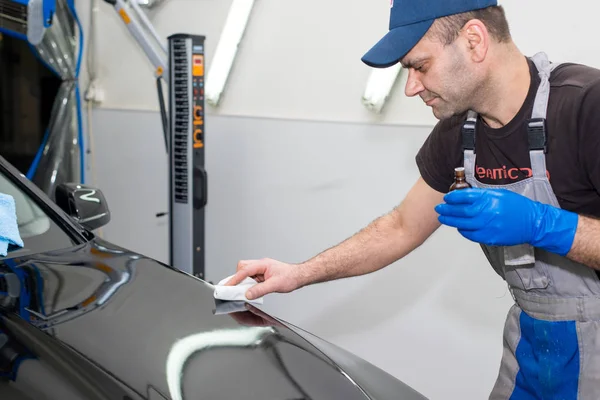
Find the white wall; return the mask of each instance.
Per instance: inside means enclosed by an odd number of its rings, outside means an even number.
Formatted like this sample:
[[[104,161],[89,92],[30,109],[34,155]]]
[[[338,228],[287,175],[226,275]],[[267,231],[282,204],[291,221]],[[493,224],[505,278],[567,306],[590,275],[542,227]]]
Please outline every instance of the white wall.
[[[207,168],[209,175],[209,204],[207,210],[207,266],[210,280],[231,272],[240,258],[269,257],[298,262],[344,239],[399,202],[417,175],[413,157],[435,121],[419,100],[405,98],[400,81],[383,116],[373,116],[359,102],[370,69],[360,63],[360,56],[387,30],[389,0],[304,0],[258,0],[221,108],[209,110],[207,121]],[[264,308],[366,358],[434,399],[485,399],[495,379],[501,352],[502,322],[511,301],[503,283],[491,270],[477,246],[448,229],[441,229],[422,248],[384,271],[369,276],[314,286],[289,295],[269,296]],[[152,69],[109,6],[101,1],[98,24],[98,53],[99,83],[107,99],[93,115],[98,185],[106,192],[114,219],[104,232],[107,239],[165,261],[167,256],[167,223],[154,215],[167,208],[167,174]],[[600,64],[600,43],[594,37],[596,2],[581,0],[572,9],[557,0],[504,0],[516,40],[527,55],[544,49],[552,59]],[[178,31],[207,35],[207,58],[209,66],[230,1],[219,0],[169,0],[150,17],[163,37]],[[85,24],[87,17],[87,0],[78,5]]]

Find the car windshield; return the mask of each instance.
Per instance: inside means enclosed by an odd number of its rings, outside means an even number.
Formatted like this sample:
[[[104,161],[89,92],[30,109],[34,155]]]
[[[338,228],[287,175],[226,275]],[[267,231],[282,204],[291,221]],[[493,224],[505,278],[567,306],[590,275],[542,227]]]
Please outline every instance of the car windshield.
[[[72,247],[75,243],[38,205],[29,195],[23,191],[10,180],[4,174],[0,174],[0,193],[12,196],[15,201],[17,220],[20,235],[24,243],[24,247],[9,246],[9,251],[7,258],[29,254],[33,254]]]

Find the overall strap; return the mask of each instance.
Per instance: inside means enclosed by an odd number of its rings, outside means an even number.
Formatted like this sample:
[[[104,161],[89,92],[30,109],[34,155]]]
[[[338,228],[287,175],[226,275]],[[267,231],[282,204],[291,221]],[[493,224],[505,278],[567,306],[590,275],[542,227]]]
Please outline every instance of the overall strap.
[[[533,177],[546,178],[546,168],[545,155],[547,152],[547,133],[546,122],[547,110],[550,92],[550,84],[549,80],[551,73],[559,64],[554,64],[550,63],[546,54],[542,52],[535,54],[531,59],[537,68],[541,81],[535,99],[533,108],[532,117],[528,122],[527,129],[532,171]]]

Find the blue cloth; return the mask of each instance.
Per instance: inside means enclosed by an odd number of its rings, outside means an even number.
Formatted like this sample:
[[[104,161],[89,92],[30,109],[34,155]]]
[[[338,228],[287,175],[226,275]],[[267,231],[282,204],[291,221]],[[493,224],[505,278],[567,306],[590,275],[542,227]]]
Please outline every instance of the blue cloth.
[[[9,195],[0,193],[0,256],[6,256],[8,252],[8,248],[9,244],[15,245],[21,247],[25,246],[20,235],[17,222],[16,209],[14,198]]]
[[[579,218],[575,213],[535,201],[524,196],[505,189],[484,189],[475,188],[459,190],[451,192],[444,197],[445,204],[438,205],[435,209],[440,215],[438,219],[443,224],[457,228],[462,235],[472,241],[491,246],[507,246],[527,244],[564,256],[570,251],[574,240]]]
[[[516,377],[515,388],[509,400],[535,400],[541,398],[551,400],[576,400],[578,396],[578,378],[580,370],[580,359],[576,321],[544,321],[533,318],[522,311],[520,318],[521,338],[516,351],[516,356],[520,369]]]
[[[498,0],[391,0],[389,31],[381,40],[362,57],[362,61],[371,67],[382,68],[391,66],[399,62],[421,39],[429,29],[437,18],[498,5]]]

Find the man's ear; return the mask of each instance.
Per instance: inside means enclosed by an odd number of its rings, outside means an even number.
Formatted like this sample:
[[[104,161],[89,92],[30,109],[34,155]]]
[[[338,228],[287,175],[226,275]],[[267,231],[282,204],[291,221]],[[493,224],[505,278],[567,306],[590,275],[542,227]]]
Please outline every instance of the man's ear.
[[[484,23],[476,18],[467,22],[462,29],[461,34],[464,38],[466,42],[473,61],[478,63],[483,61],[487,54],[489,47],[489,33]]]

